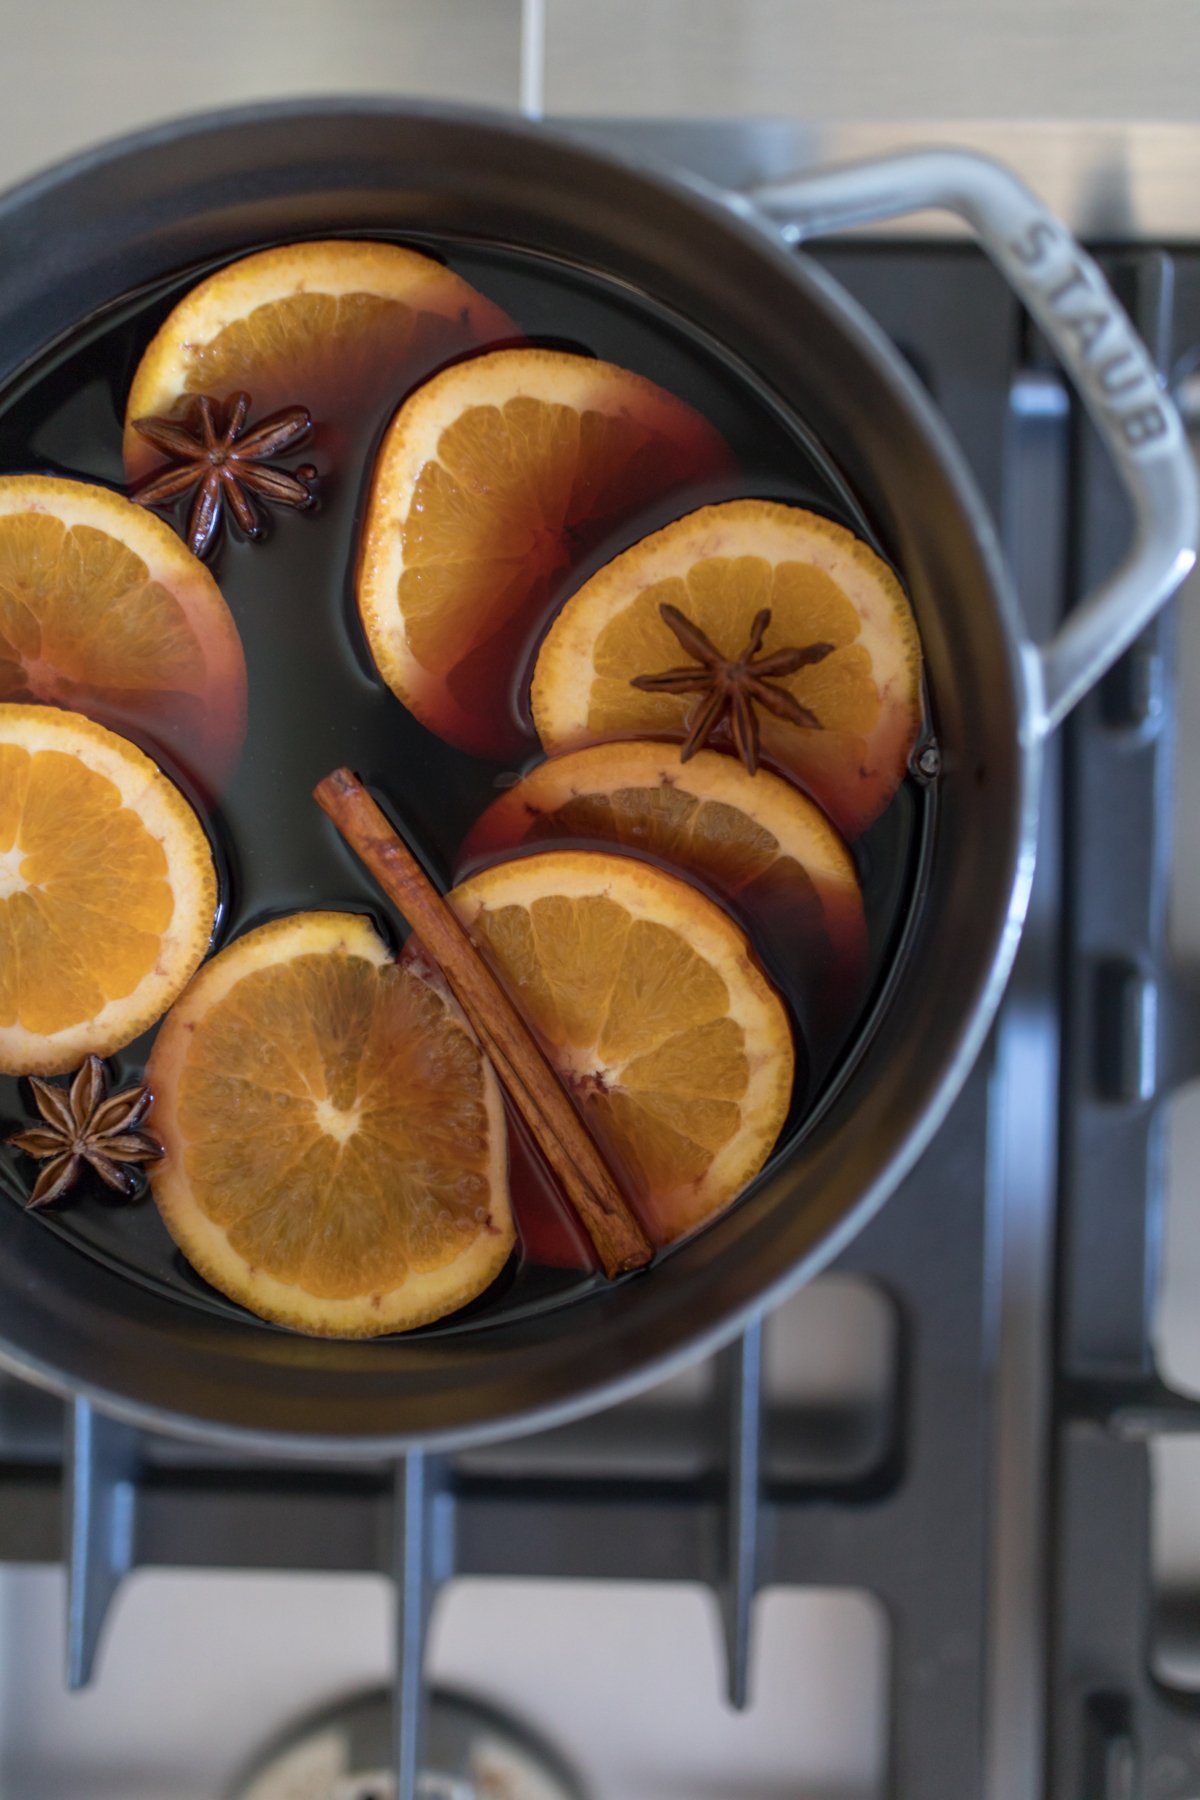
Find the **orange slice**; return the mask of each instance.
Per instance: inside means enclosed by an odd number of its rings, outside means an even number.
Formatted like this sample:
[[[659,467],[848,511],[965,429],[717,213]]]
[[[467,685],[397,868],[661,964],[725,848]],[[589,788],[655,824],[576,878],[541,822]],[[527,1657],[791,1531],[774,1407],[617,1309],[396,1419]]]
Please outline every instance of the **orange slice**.
[[[813,729],[758,709],[764,755],[814,795],[846,836],[855,837],[880,814],[900,783],[922,723],[920,644],[911,611],[896,576],[876,554],[842,527],[800,508],[752,499],[703,508],[633,546],[587,581],[560,611],[539,653],[532,688],[533,719],[545,748],[556,752],[604,739],[651,734],[681,735],[697,703],[695,697],[641,691],[631,679],[692,663],[660,616],[659,607],[670,603],[700,628],[723,655],[737,657],[761,608],[772,612],[761,654],[787,647],[832,644],[825,658],[777,680],[819,723]]]
[[[220,269],[193,288],[171,312],[145,352],[135,374],[126,410],[125,459],[130,483],[145,477],[160,457],[133,429],[135,419],[171,413],[181,398],[201,392],[222,400],[246,390],[253,401],[252,420],[288,405],[304,404],[314,418],[316,446],[328,446],[341,435],[338,428],[369,404],[385,417],[408,388],[444,362],[486,343],[509,340],[516,334],[508,317],[461,278],[429,256],[388,243],[333,240],[291,244],[255,253]]]
[[[867,956],[867,934],[859,879],[849,850],[821,811],[791,784],[761,769],[754,778],[732,757],[704,749],[683,766],[673,745],[631,740],[600,745],[552,758],[535,767],[487,808],[462,847],[463,865],[494,859],[522,845],[541,848],[568,843],[603,843],[652,859],[701,882],[729,906],[790,991],[815,1054],[846,1024],[862,1000]]]
[[[451,902],[543,1042],[658,1245],[671,1243],[728,1205],[762,1167],[784,1124],[791,1097],[795,1053],[785,1008],[760,969],[742,932],[715,903],[677,877],[626,856],[560,850],[524,857],[479,872],[451,892]]]
[[[167,1152],[151,1178],[154,1197],[175,1241],[203,1278],[260,1316],[315,1335],[360,1337],[404,1330],[440,1317],[472,1300],[498,1276],[515,1242],[508,1197],[504,1114],[497,1081],[454,1001],[394,960],[369,921],[351,914],[298,913],[250,931],[206,965],[158,1033],[146,1078],[155,1095],[154,1130]]]
[[[191,809],[166,777],[136,747],[84,717],[48,707],[0,705],[0,1072],[49,1075],[75,1069],[89,1052],[106,1057],[145,1031],[181,992],[207,951],[217,902],[217,881],[207,837]]]
[[[402,406],[386,434],[376,466],[361,546],[358,586],[359,611],[379,671],[394,693],[438,735],[477,754],[503,757],[524,741],[518,717],[519,692],[538,629],[579,562],[607,540],[616,545],[636,534],[636,519],[664,495],[703,481],[726,466],[728,453],[718,434],[694,410],[645,379],[613,365],[546,349],[505,350],[458,364],[428,382]]]
[[[88,484],[39,476],[0,477],[0,701],[40,701],[83,713],[161,753],[210,795],[222,786],[236,760],[246,728],[246,671],[238,629],[213,578],[164,522],[117,494]]]

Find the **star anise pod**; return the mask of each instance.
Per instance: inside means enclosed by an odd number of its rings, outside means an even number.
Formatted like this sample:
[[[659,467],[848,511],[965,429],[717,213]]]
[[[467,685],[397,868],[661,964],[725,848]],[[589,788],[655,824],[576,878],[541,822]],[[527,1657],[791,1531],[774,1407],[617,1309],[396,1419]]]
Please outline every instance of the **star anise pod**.
[[[754,619],[748,644],[737,658],[727,658],[712,643],[705,633],[674,606],[666,602],[659,606],[660,615],[685,650],[696,658],[695,664],[632,678],[632,685],[645,691],[681,694],[696,692],[704,697],[688,720],[688,734],[680,755],[684,763],[706,744],[726,717],[735,747],[751,776],[758,771],[760,752],[760,733],[755,707],[760,705],[778,717],[809,730],[821,730],[820,720],[785,688],[774,684],[778,679],[824,659],[835,647],[823,641],[800,648],[782,648],[760,656],[760,647],[771,618],[770,609],[762,609]]]
[[[198,557],[212,549],[226,504],[243,533],[251,540],[263,536],[264,524],[252,496],[267,502],[299,508],[310,506],[316,469],[306,464],[293,473],[270,465],[268,459],[303,442],[313,427],[309,412],[302,405],[281,409],[246,430],[250,395],[238,391],[225,406],[207,395],[197,395],[183,418],[148,417],[133,422],[134,431],[172,460],[132,489],[132,498],[149,508],[163,506],[194,489],[185,541]]]
[[[139,1180],[132,1166],[155,1161],[163,1155],[162,1147],[141,1125],[152,1104],[152,1093],[142,1085],[108,1097],[108,1075],[100,1057],[89,1055],[68,1090],[32,1076],[30,1082],[43,1123],[11,1134],[8,1140],[27,1154],[45,1162],[27,1202],[29,1210],[46,1206],[60,1198],[76,1181],[86,1163],[112,1189],[128,1198],[136,1189]]]

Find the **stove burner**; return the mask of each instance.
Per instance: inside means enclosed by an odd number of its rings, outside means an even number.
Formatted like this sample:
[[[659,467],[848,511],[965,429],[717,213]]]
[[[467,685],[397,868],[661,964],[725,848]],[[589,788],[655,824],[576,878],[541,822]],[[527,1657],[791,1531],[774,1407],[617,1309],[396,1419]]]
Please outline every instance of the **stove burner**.
[[[427,1751],[414,1789],[419,1800],[588,1800],[584,1789],[560,1756],[524,1726],[471,1696],[436,1688],[429,1697]],[[391,1769],[393,1696],[384,1689],[354,1696],[305,1719],[275,1745],[229,1795],[227,1800],[396,1800],[396,1778]]]

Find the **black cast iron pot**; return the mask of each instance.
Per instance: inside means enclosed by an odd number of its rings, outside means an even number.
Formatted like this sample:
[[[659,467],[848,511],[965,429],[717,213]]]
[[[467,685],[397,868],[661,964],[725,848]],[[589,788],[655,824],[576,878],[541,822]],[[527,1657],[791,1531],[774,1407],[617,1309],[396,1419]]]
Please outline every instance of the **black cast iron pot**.
[[[1191,567],[1197,517],[1195,479],[1180,425],[1148,358],[1093,265],[1011,175],[964,153],[928,152],[818,175],[748,198],[671,182],[531,127],[468,112],[340,100],[258,108],[172,125],[85,155],[0,200],[0,384],[93,310],[173,270],[289,237],[426,231],[512,245],[569,260],[645,292],[728,348],[812,428],[845,474],[907,584],[921,629],[942,768],[936,830],[910,940],[879,1027],[819,1124],[729,1213],[654,1270],[566,1310],[457,1336],[347,1343],[308,1340],[180,1306],[105,1269],[13,1207],[0,1208],[0,1362],[21,1375],[144,1425],[311,1456],[379,1455],[421,1442],[475,1441],[547,1424],[616,1400],[724,1341],[826,1264],[893,1190],[941,1121],[981,1046],[1011,964],[1033,868],[1041,740],[1132,639]],[[886,340],[839,287],[788,245],[808,233],[937,204],[965,216],[1058,349],[1115,457],[1134,503],[1138,530],[1129,562],[1045,650],[1027,642],[990,521],[946,428]],[[761,205],[788,216],[787,236],[773,229]]]

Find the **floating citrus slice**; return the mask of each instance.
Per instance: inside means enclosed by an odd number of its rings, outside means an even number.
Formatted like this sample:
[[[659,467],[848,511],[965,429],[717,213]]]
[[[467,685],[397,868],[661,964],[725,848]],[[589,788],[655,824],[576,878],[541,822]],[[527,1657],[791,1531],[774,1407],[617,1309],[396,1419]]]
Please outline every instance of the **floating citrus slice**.
[[[217,901],[217,884],[209,843],[197,818],[177,790],[136,747],[80,715],[46,707],[0,704],[0,1072],[50,1074],[74,1069],[90,1053],[106,1057],[148,1028],[182,991],[208,948]]]
[[[554,752],[613,737],[682,733],[704,696],[641,690],[632,679],[690,665],[693,660],[664,621],[659,608],[669,604],[699,628],[723,656],[736,660],[750,639],[757,614],[771,610],[761,653],[815,647],[820,659],[772,679],[811,716],[805,725],[756,706],[764,756],[809,790],[848,837],[855,837],[883,811],[902,779],[922,722],[920,646],[912,613],[896,576],[879,557],[842,527],[797,507],[743,499],[701,509],[643,540],[600,570],[564,605],[539,652],[531,691],[534,720],[543,744]]]
[[[252,421],[285,406],[304,405],[313,416],[315,445],[329,447],[343,424],[370,403],[383,418],[413,384],[451,358],[484,344],[511,340],[516,332],[505,314],[457,275],[427,255],[388,243],[334,240],[291,244],[255,253],[216,271],[190,291],[169,315],[141,358],[126,409],[125,458],[130,482],[144,478],[160,457],[132,428],[136,419],[169,414],[183,397],[203,393],[221,401],[242,390],[253,398]]]
[[[437,734],[477,754],[503,756],[523,742],[516,708],[537,630],[581,559],[618,533],[614,548],[636,534],[638,517],[663,496],[702,481],[727,466],[727,450],[717,433],[694,410],[645,379],[617,366],[547,349],[505,350],[459,363],[425,384],[399,410],[383,442],[374,475],[361,549],[358,583],[359,610],[377,667],[396,695]]]
[[[369,921],[346,913],[299,913],[252,930],[208,963],[160,1028],[146,1075],[155,1096],[153,1127],[167,1154],[153,1172],[153,1194],[174,1240],[205,1280],[261,1316],[315,1335],[362,1337],[403,1330],[435,1319],[471,1301],[497,1277],[515,1242],[508,1198],[504,1114],[496,1078],[453,1001],[410,969],[399,967]]]
[[[819,808],[789,783],[762,770],[753,778],[734,757],[704,750],[682,766],[675,746],[656,742],[630,741],[599,745],[549,759],[534,768],[486,810],[464,843],[461,860],[465,868],[524,846],[541,848],[567,842],[609,844],[663,863],[701,882],[729,905],[793,996],[815,1058],[852,1016],[862,998],[867,950],[865,917],[857,872],[846,846]]]
[[[83,713],[164,755],[210,795],[220,789],[238,755],[246,726],[246,671],[238,629],[212,576],[164,523],[121,496],[90,484],[39,476],[0,477],[0,701],[40,701]]]
[[[715,903],[677,877],[629,857],[585,851],[559,851],[524,857],[481,871],[453,890],[450,901],[543,1041],[657,1245],[672,1243],[728,1204],[762,1167],[783,1126],[791,1096],[794,1056],[786,1010],[755,961],[744,934]]]

